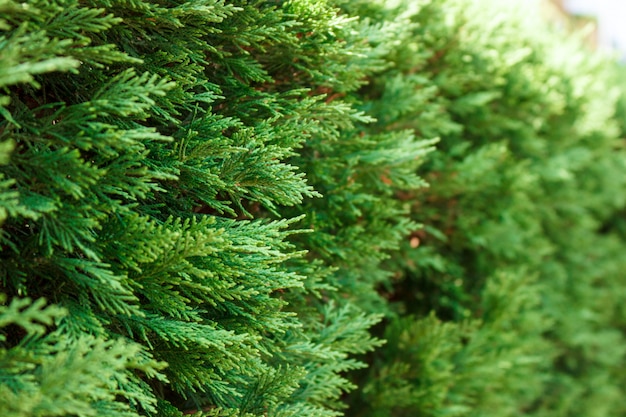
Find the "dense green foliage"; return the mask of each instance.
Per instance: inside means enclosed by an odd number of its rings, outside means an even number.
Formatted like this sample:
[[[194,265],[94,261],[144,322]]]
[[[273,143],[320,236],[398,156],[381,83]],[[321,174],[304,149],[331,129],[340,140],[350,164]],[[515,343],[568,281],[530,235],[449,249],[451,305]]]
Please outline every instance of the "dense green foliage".
[[[391,346],[380,350],[365,381],[365,391],[357,408],[362,415],[608,415],[623,415],[624,322],[620,300],[624,293],[623,237],[617,236],[612,218],[624,205],[624,152],[613,115],[616,91],[610,89],[611,67],[601,58],[590,54],[533,24],[502,15],[496,7],[484,11],[481,3],[451,2],[426,2],[417,11],[367,7],[358,14],[374,16],[387,13],[394,22],[405,15],[407,31],[391,70],[373,80],[367,93],[383,129],[399,125],[442,137],[437,150],[421,171],[431,186],[428,190],[401,196],[412,204],[412,217],[426,226],[414,233],[392,265],[398,273],[392,297],[401,313],[414,316],[389,326],[385,334]],[[405,91],[428,91],[417,112],[425,115],[438,114],[435,120],[390,111],[385,96],[395,91],[394,102],[407,109],[416,98]],[[455,324],[437,322],[427,317],[430,310]],[[409,52],[424,49],[422,56]]]
[[[39,0],[22,3],[0,0],[0,415],[6,416],[321,416],[613,416],[626,414],[625,340],[626,249],[626,155],[622,146],[624,107],[611,62],[529,18],[525,20],[487,0],[332,0],[250,1]]]

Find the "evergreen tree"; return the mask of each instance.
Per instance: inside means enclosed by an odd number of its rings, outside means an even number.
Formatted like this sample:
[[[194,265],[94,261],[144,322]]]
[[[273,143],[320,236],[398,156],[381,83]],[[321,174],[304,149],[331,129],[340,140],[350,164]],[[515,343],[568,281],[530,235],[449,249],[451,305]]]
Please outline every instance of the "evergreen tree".
[[[45,1],[22,5],[9,1],[2,2],[2,165],[2,287],[8,298],[2,323],[3,399],[0,410],[6,415],[180,415],[202,409],[208,415],[337,415],[340,395],[352,386],[341,373],[363,365],[348,355],[364,352],[379,344],[366,330],[379,319],[345,303],[311,302],[332,287],[326,265],[314,264],[315,273],[299,258],[303,252],[287,240],[303,226],[288,227],[300,218],[279,216],[279,207],[297,205],[306,197],[319,197],[290,159],[309,139],[336,139],[340,130],[368,120],[347,102],[330,100],[325,91],[335,85],[358,86],[362,71],[342,70],[341,80],[332,80],[335,69],[342,68],[354,52],[336,37],[353,30],[354,22],[325,5],[300,0],[275,6],[264,2],[230,3],[202,0],[189,2]],[[54,304],[46,308],[41,300],[42,296]]]
[[[394,309],[404,317],[391,321],[384,334],[389,343],[372,357],[372,370],[359,376],[364,391],[354,396],[351,415],[397,416],[402,415],[535,415],[539,416],[618,415],[624,410],[621,379],[614,372],[624,366],[623,331],[617,294],[622,294],[624,264],[619,254],[623,245],[607,221],[620,213],[624,204],[624,155],[612,113],[616,92],[608,86],[610,62],[530,20],[518,19],[511,11],[488,1],[450,1],[345,3],[346,8],[359,15],[401,23],[403,30],[397,48],[387,58],[393,63],[364,88],[366,109],[378,120],[378,129],[406,127],[425,137],[436,135],[442,139],[420,170],[430,185],[428,189],[396,196],[412,205],[412,218],[425,226],[412,232],[401,251],[388,265],[397,272],[390,296]]]
[[[608,84],[615,79],[611,62],[562,37],[487,0],[291,0],[287,1],[161,0],[39,0],[22,3],[0,0],[0,412],[9,416],[337,416],[518,416],[611,416],[624,414],[624,282],[625,155],[616,116],[624,99]]]

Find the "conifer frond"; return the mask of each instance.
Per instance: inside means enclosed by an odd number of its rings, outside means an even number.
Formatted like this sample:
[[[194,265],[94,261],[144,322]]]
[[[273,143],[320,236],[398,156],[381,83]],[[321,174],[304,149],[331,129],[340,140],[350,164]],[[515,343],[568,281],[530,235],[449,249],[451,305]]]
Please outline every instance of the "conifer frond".
[[[156,103],[150,96],[163,96],[169,88],[173,87],[173,83],[164,79],[160,79],[156,74],[144,73],[138,76],[133,69],[129,69],[112,78],[110,82],[102,87],[94,93],[93,97],[88,106],[92,107],[96,114],[105,116],[109,115],[124,116],[133,115],[139,119],[147,117],[147,110]]]
[[[27,298],[12,298],[8,305],[0,305],[0,329],[10,324],[19,326],[23,329],[30,335],[44,335],[47,326],[51,326],[56,320],[65,314],[65,310],[54,305],[46,305],[45,299],[40,299],[33,301]],[[4,304],[6,303],[6,296],[1,296],[0,301]],[[6,341],[6,335],[1,335],[2,341]]]

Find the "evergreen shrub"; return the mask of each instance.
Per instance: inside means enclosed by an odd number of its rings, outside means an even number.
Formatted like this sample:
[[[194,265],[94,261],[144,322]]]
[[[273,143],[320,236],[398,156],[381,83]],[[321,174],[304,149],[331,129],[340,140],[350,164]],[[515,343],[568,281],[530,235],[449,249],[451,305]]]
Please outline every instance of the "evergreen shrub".
[[[623,307],[626,185],[619,95],[611,62],[548,30],[485,0],[292,0],[288,1],[146,0],[0,0],[0,415],[7,416],[405,416],[613,416],[623,414],[626,311]]]

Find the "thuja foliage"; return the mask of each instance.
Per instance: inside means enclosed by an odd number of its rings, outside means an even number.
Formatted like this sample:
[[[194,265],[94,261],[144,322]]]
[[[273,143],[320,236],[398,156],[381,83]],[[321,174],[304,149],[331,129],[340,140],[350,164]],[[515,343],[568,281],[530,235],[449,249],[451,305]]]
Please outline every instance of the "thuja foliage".
[[[609,61],[533,21],[524,20],[490,2],[448,1],[410,2],[345,2],[344,7],[361,16],[400,24],[398,45],[387,58],[394,63],[363,88],[364,107],[377,121],[373,127],[381,131],[405,127],[424,137],[440,136],[436,150],[419,170],[431,187],[395,196],[411,205],[411,218],[425,226],[414,231],[388,265],[395,272],[389,297],[392,309],[399,315],[383,332],[388,344],[372,356],[370,370],[362,375],[363,391],[354,397],[353,415],[397,416],[420,415],[496,416],[531,415],[542,416],[621,415],[624,411],[623,377],[618,370],[624,368],[624,316],[620,301],[624,290],[623,230],[620,226],[624,203],[624,151],[614,113],[617,95]]]
[[[303,168],[290,163],[307,141],[339,141],[340,132],[370,121],[348,101],[331,99],[332,89],[355,90],[377,61],[360,55],[364,37],[354,32],[357,21],[320,2],[297,1],[284,3],[200,1],[160,2],[5,1],[0,4],[2,112],[2,261],[0,275],[4,295],[0,323],[2,329],[0,414],[9,416],[96,415],[121,416],[151,415],[178,416],[198,411],[208,415],[336,415],[343,406],[339,397],[352,386],[344,372],[364,365],[349,355],[366,352],[381,343],[366,332],[379,318],[349,304],[331,302],[328,294],[336,285],[326,264],[304,262],[295,234],[309,231],[310,224],[298,216],[280,216],[279,210],[322,195],[307,182]],[[417,156],[425,145],[411,144],[410,152]],[[371,142],[371,159],[382,145]]]
[[[607,416],[623,414],[625,312],[619,301],[624,293],[624,159],[608,62],[553,34],[481,0],[194,1],[40,0],[23,3],[0,0],[0,284],[0,414],[10,416],[183,416],[335,416],[472,415]]]

